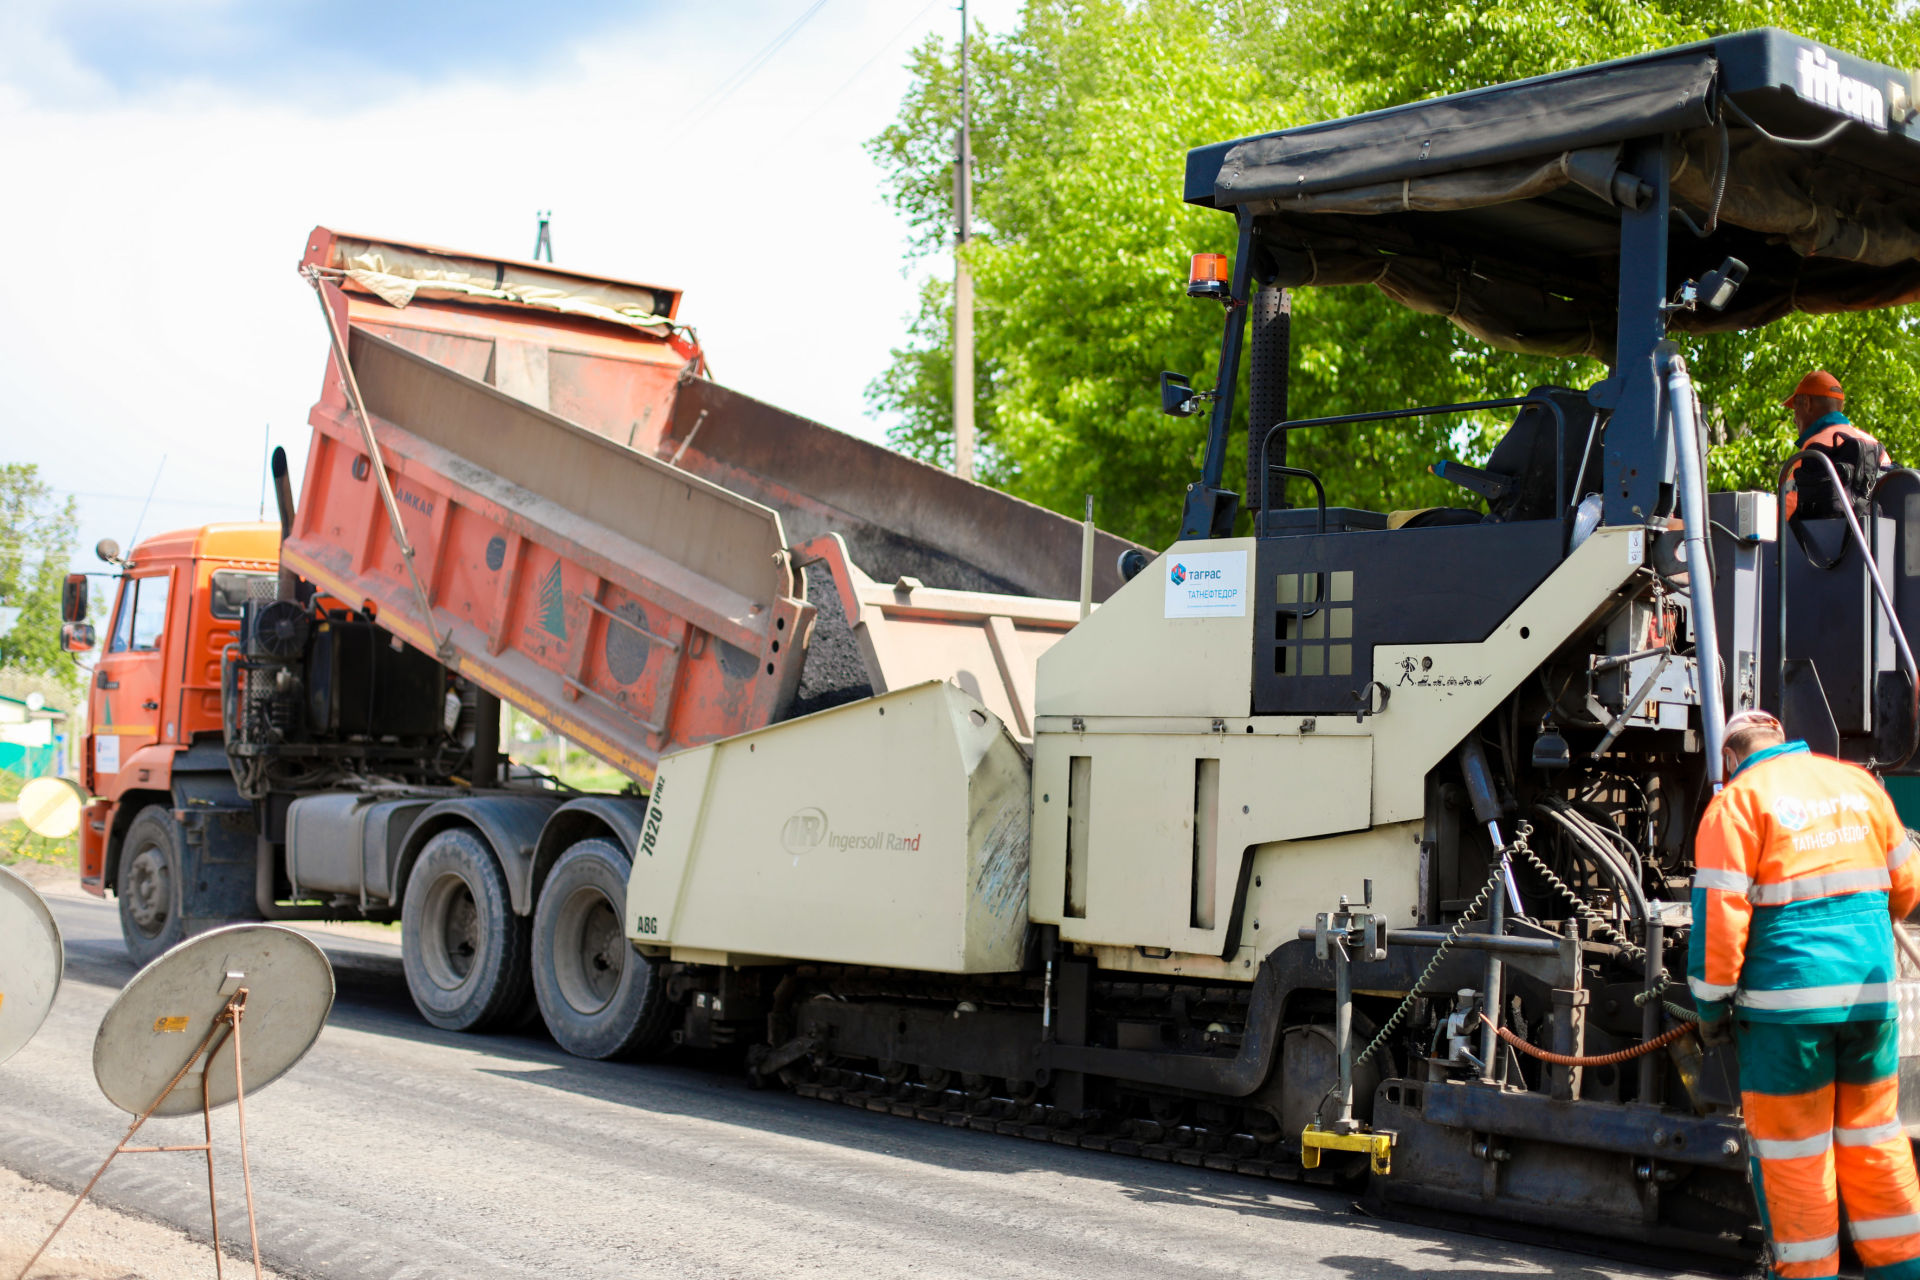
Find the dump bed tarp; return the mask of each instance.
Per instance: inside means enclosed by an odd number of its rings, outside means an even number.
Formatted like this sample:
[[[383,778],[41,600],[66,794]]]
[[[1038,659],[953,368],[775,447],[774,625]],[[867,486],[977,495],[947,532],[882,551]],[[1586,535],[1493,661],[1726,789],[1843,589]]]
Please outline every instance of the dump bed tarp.
[[[1642,207],[1651,192],[1627,166],[1634,143],[1666,135],[1673,203],[1670,258],[1674,283],[1736,255],[1753,270],[1727,312],[1681,312],[1672,327],[1696,332],[1754,327],[1791,313],[1868,309],[1920,300],[1920,122],[1913,119],[1910,73],[1871,63],[1777,29],[1764,29],[1597,66],[1195,149],[1189,154],[1185,197],[1192,203],[1250,212],[1283,286],[1373,283],[1407,307],[1444,316],[1494,346],[1523,352],[1610,357],[1614,333],[1621,209]]]

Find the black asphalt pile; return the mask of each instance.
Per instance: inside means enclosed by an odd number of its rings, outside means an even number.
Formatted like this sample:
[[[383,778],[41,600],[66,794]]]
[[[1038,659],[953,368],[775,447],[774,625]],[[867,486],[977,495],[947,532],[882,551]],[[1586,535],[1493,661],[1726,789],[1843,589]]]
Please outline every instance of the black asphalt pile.
[[[817,562],[805,567],[808,598],[817,611],[797,694],[783,719],[791,719],[873,696],[865,662],[827,565]]]

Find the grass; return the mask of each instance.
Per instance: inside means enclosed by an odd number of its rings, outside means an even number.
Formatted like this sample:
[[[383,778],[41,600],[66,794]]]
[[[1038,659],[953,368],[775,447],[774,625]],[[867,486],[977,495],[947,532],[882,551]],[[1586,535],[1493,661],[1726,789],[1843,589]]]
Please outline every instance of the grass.
[[[570,752],[568,766],[561,774],[562,780],[579,790],[593,792],[618,792],[632,781],[628,776],[585,752]]]
[[[35,835],[16,819],[0,825],[0,864],[10,865],[18,862],[29,861],[78,871],[77,843],[73,837],[51,839]]]
[[[583,792],[618,793],[634,781],[629,776],[584,750],[570,747],[566,754],[566,763],[555,772],[551,752],[543,749],[529,750],[523,746],[511,752],[511,759],[555,776],[567,786]]]

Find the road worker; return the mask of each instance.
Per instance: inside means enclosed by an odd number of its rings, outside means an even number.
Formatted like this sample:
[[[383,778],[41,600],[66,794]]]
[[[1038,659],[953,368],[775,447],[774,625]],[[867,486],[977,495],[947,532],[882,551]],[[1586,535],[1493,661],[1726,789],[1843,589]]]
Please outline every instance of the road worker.
[[[1881,472],[1890,465],[1883,447],[1873,436],[1852,424],[1843,410],[1845,395],[1837,379],[1825,370],[1813,370],[1805,376],[1783,403],[1790,409],[1797,431],[1796,449],[1816,448],[1828,453],[1860,509]],[[1821,495],[1805,514],[1817,517],[1839,517],[1824,470],[1814,463],[1811,468],[1821,474],[1807,477],[1806,491]],[[1789,475],[1782,514],[1791,519],[1799,508],[1803,463],[1795,463]]]
[[[1780,721],[1763,711],[1745,711],[1727,721],[1724,754],[1729,782],[1706,810],[1697,835],[1689,977],[1703,1041],[1736,1046],[1754,1190],[1771,1247],[1769,1276],[1784,1278],[1836,1276],[1839,1258],[1836,1182],[1868,1280],[1920,1280],[1920,1196],[1911,1149],[1897,1115],[1896,963],[1892,928],[1920,903],[1920,861],[1887,794],[1874,776],[1853,765],[1810,753],[1805,742],[1787,742]]]

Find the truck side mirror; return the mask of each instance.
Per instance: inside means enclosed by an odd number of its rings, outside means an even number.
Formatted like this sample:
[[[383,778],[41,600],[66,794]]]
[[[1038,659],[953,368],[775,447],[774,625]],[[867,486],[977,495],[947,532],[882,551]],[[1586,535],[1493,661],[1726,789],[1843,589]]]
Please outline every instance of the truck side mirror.
[[[72,623],[84,621],[88,610],[88,580],[84,573],[67,574],[64,580],[61,599],[61,615],[63,622]]]
[[[1160,377],[1161,407],[1164,415],[1178,417],[1191,416],[1194,410],[1194,399],[1189,377],[1183,374],[1163,371]]]
[[[95,629],[89,622],[65,622],[61,629],[61,644],[64,651],[71,653],[82,653],[90,651],[95,648],[97,641]]]

